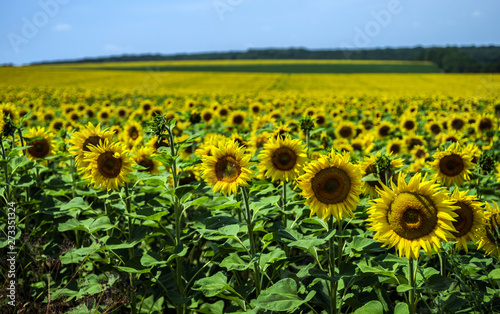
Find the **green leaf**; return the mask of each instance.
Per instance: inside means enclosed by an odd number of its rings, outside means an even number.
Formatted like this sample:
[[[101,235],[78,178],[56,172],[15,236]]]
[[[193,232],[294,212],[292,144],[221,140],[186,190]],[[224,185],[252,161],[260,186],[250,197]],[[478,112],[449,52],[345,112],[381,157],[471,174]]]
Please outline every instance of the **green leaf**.
[[[354,311],[354,314],[383,314],[383,308],[382,304],[378,301],[372,300],[363,306]]]
[[[365,176],[360,180],[362,181],[366,181],[373,182],[373,181],[377,182],[379,181],[379,177],[374,173],[370,173],[369,175]]]
[[[36,183],[33,177],[27,174],[19,178],[19,180],[15,186],[18,187],[28,187]]]
[[[30,160],[25,156],[19,156],[21,157],[16,157],[12,159],[9,163],[12,173],[14,173],[16,172],[18,168],[22,167],[30,163]]]
[[[195,282],[193,286],[193,290],[201,291],[206,297],[213,297],[229,289],[233,290],[227,282],[227,276],[221,271],[210,277],[200,279]]]
[[[238,271],[242,271],[248,269],[251,265],[250,263],[246,262],[242,259],[239,256],[236,252],[232,252],[234,253],[230,253],[220,264],[220,268],[221,266],[229,271],[235,270]]]
[[[147,253],[141,257],[141,264],[146,267],[148,267],[158,265],[162,265],[167,263],[166,261],[155,252],[149,252],[151,253]]]
[[[238,224],[231,224],[233,225],[228,225],[220,228],[216,230],[204,229],[202,229],[198,230],[203,237],[208,240],[215,241],[225,239],[233,238],[237,238],[236,236],[240,228]]]
[[[407,303],[399,303],[395,306],[394,313],[395,314],[409,314],[409,308]]]
[[[491,271],[488,275],[489,278],[493,280],[500,280],[500,269],[495,269]]]
[[[151,268],[144,267],[141,263],[141,256],[137,256],[132,259],[127,261],[124,266],[115,266],[116,270],[123,271],[129,273],[133,273],[138,274],[147,273],[151,271]]]
[[[173,254],[170,255],[166,262],[167,263],[168,263],[177,257],[181,257],[185,256],[188,250],[188,246],[184,245],[184,243],[181,243],[175,246]]]
[[[300,298],[298,294],[297,284],[296,281],[290,278],[286,278],[279,281],[264,291],[261,292],[256,301],[257,305],[267,310],[274,311],[287,311],[291,312],[295,310],[314,296],[315,291],[310,292],[305,299]]]
[[[66,204],[61,206],[60,209],[62,211],[72,209],[78,209],[85,210],[89,208],[90,206],[86,204],[82,197],[76,197],[72,199]]]
[[[397,292],[402,293],[406,292],[413,289],[412,286],[405,284],[401,284],[397,286]]]
[[[434,274],[436,275],[433,275],[428,279],[427,284],[422,287],[422,289],[427,289],[437,291],[443,291],[448,290],[451,285],[454,281],[449,278],[442,276],[438,274]]]
[[[58,230],[59,232],[63,232],[73,230],[82,230],[88,232],[90,232],[89,231],[88,227],[87,227],[78,220],[76,218],[72,218],[67,221],[58,225]]]

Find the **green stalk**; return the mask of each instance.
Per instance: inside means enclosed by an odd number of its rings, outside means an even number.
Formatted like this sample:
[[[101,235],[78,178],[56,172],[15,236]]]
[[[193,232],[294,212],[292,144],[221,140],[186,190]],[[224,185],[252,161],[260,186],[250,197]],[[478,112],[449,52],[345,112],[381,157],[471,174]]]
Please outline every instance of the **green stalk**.
[[[287,227],[286,205],[286,192],[287,186],[286,181],[283,181],[282,188],[282,212],[283,210],[282,216],[284,229],[288,228]],[[286,242],[284,245],[284,247],[286,256],[289,257],[289,248]]]
[[[306,139],[306,143],[307,153],[309,153],[309,149],[310,137],[310,131],[308,130],[305,131]]]
[[[249,236],[250,243],[250,247],[251,259],[256,255],[256,248],[254,236],[253,231],[253,226],[251,212],[249,205],[249,198],[248,193],[245,187],[241,187],[241,189],[243,196],[244,203],[246,211],[246,219]],[[254,267],[253,278],[254,278],[257,295],[260,295],[261,287],[260,272],[258,263],[254,263]]]
[[[128,237],[129,243],[131,243],[133,230],[132,223],[131,210],[131,206],[130,195],[127,182],[126,184],[125,182],[125,193],[126,197],[125,202],[126,206],[126,210],[128,214],[128,230],[129,228]],[[136,286],[135,285],[135,274],[130,274],[130,282],[132,290],[131,293],[131,303],[132,313],[137,313],[136,295],[135,290]],[[134,257],[134,248],[132,247],[133,248],[129,248],[129,259],[133,259]]]
[[[5,149],[3,144],[3,140],[4,139],[0,138],[0,143],[2,154],[2,156],[4,160],[4,171],[6,187],[6,191],[7,203],[11,202],[10,201],[10,184],[8,171],[8,167],[6,157]]]
[[[416,285],[415,274],[416,276],[415,269],[414,261],[413,259],[409,259],[409,266],[408,273],[410,286],[413,288],[409,291],[409,305],[408,303],[410,314],[415,314],[416,312],[416,306],[417,306],[415,290],[416,292]]]
[[[327,256],[329,268],[329,277],[332,278],[335,276],[335,261],[336,263],[335,248],[334,237],[329,238],[329,250]],[[330,313],[337,314],[337,281],[330,280],[327,284],[329,285],[330,289]],[[329,231],[333,230],[333,219],[328,220]]]
[[[181,229],[182,210],[179,201],[178,197],[174,194],[174,208],[176,240],[176,246],[180,245],[182,244],[181,239],[182,234]],[[171,155],[173,158],[171,169],[172,176],[173,180],[173,186],[174,190],[177,189],[179,182],[177,176],[176,155],[175,144],[172,130],[167,127],[167,129],[169,136],[169,144],[171,152]],[[182,279],[182,268],[183,264],[182,257],[175,257],[176,265],[176,274],[175,278],[177,287],[180,294],[184,297],[184,283]],[[185,309],[185,305],[180,305],[176,307],[178,312],[184,313]]]

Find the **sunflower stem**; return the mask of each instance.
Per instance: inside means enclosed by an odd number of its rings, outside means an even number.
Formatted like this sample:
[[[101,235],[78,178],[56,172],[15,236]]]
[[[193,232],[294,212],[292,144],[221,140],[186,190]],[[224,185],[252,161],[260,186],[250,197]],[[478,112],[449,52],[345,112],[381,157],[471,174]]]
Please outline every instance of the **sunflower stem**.
[[[133,233],[132,227],[131,206],[130,195],[128,185],[128,183],[125,183],[125,194],[126,198],[125,200],[126,208],[128,216],[128,231],[129,229],[128,238],[129,242],[131,242],[132,238],[132,231]],[[130,274],[131,296],[131,309],[133,314],[137,313],[137,309],[135,288],[135,274]],[[134,257],[134,248],[132,247],[133,248],[129,248],[129,258],[131,261]]]
[[[177,173],[177,168],[176,159],[177,153],[175,147],[175,143],[173,133],[171,129],[167,125],[166,127],[169,137],[168,136],[169,145],[171,152],[171,157],[173,157],[171,168],[172,175],[173,181],[173,188],[175,192],[179,184]],[[182,234],[181,230],[182,218],[182,210],[179,202],[179,198],[174,194],[174,206],[175,232],[176,237],[175,239],[176,247],[182,245],[181,238]],[[175,279],[178,290],[182,297],[184,297],[185,290],[184,287],[184,283],[182,279],[182,270],[183,262],[182,257],[178,256],[175,258],[176,268],[176,272]],[[182,305],[177,305],[177,313],[185,313],[185,304]]]
[[[22,130],[20,126],[18,129],[17,129],[20,140],[21,146],[23,147],[25,146],[24,141],[22,134]],[[26,149],[23,148],[22,153],[23,151],[23,156],[26,156]]]
[[[282,181],[282,214],[283,226],[285,230],[287,227],[286,207],[286,192],[287,186],[286,181]],[[285,255],[286,253],[287,259],[289,256],[289,248],[287,244],[288,243],[284,243]]]
[[[0,143],[2,154],[3,160],[4,158],[4,171],[6,187],[6,193],[7,203],[11,202],[10,201],[10,184],[8,170],[7,160],[5,150],[3,143],[3,138],[0,138]],[[1,137],[1,133],[0,135]]]
[[[253,259],[256,255],[256,249],[254,236],[253,231],[253,226],[251,212],[249,205],[249,196],[247,191],[245,187],[241,187],[244,203],[246,211],[246,219],[249,237],[250,243],[250,252],[252,256],[249,258]],[[260,272],[258,262],[254,263],[254,271],[253,276],[255,283],[256,290],[257,296],[260,295],[261,288],[260,277]]]
[[[437,254],[439,259],[440,265],[440,275],[443,276],[444,276],[445,272],[445,267],[444,260],[440,252],[438,250]]]
[[[414,261],[414,260],[410,258],[408,259],[409,263],[408,273],[410,286],[413,288],[409,291],[409,303],[408,305],[410,314],[415,314],[416,312],[416,293],[415,295],[416,289],[416,282],[415,277],[416,277]]]
[[[329,270],[329,277],[333,279],[335,275],[335,261],[336,263],[335,248],[334,237],[329,238],[329,248],[327,256],[328,260]],[[333,280],[330,280],[326,283],[329,284],[330,296],[330,313],[337,314],[337,281]],[[332,232],[334,227],[332,218],[328,220],[329,231]]]

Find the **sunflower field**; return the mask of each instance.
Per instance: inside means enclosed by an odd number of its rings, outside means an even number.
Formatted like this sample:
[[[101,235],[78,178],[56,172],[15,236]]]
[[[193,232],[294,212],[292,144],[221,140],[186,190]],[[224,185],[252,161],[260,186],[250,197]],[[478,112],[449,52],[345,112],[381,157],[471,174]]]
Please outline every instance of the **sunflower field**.
[[[3,313],[386,313],[500,313],[500,84],[500,76],[429,74],[286,74],[125,71],[43,66],[1,69],[0,108],[1,153],[0,160],[0,263],[3,280],[1,298]]]

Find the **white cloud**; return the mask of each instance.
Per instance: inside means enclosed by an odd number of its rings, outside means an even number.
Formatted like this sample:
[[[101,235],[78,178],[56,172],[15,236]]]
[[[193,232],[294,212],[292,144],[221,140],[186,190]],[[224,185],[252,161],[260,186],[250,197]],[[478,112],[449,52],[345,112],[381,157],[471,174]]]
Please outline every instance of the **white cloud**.
[[[70,24],[64,23],[60,23],[56,25],[53,28],[54,31],[68,31],[72,29],[72,26]]]
[[[481,16],[481,12],[476,10],[476,12],[475,10],[472,14],[473,17],[477,17]]]
[[[121,54],[126,53],[126,52],[131,50],[131,48],[129,47],[123,47],[113,44],[107,44],[103,47],[103,51],[107,53],[114,54]]]

